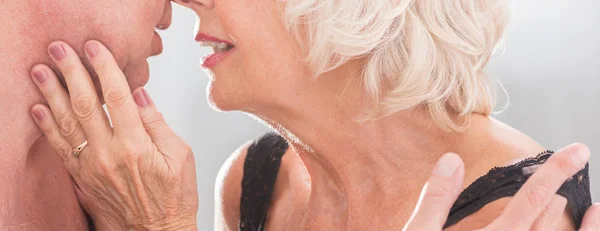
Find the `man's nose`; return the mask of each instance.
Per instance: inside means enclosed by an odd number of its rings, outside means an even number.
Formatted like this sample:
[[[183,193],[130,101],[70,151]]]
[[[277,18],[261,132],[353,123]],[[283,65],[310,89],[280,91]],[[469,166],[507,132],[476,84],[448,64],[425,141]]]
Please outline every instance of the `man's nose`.
[[[162,17],[157,26],[155,27],[160,30],[164,30],[170,27],[172,20],[172,8],[171,1],[166,1]]]

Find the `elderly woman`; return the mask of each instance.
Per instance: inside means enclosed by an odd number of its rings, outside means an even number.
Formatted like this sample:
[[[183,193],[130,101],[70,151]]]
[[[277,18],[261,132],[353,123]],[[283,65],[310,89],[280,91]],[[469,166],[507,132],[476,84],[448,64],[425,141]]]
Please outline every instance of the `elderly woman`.
[[[562,156],[554,155],[523,133],[489,117],[494,107],[493,85],[483,71],[502,36],[508,20],[506,3],[502,0],[418,0],[299,0],[293,1],[177,0],[200,16],[196,39],[202,46],[214,47],[214,53],[204,58],[203,66],[212,75],[208,95],[213,106],[224,111],[244,111],[257,117],[277,130],[280,135],[269,135],[243,146],[229,158],[219,174],[216,199],[216,228],[250,230],[397,230],[408,222],[430,173],[443,153],[458,152],[464,163],[455,155],[444,155],[429,182],[445,185],[424,195],[440,195],[447,191],[455,191],[458,199],[446,217],[438,225],[458,230],[475,229],[507,222],[515,229],[571,230],[581,226],[584,212],[591,204],[586,163],[589,157],[588,149],[578,144],[567,148]],[[51,43],[49,50],[55,63],[65,76],[71,100],[47,66],[33,67],[32,75],[46,74],[51,81],[36,82],[52,107],[73,107],[72,113],[55,114],[43,104],[34,106],[31,113],[65,162],[76,183],[79,198],[98,226],[168,229],[194,228],[197,203],[193,156],[187,145],[170,130],[143,89],[135,89],[131,95],[122,74],[106,47],[95,40],[85,45],[85,55],[99,77],[112,124],[108,122],[89,76],[73,49],[63,42]],[[54,121],[70,115],[79,118],[78,140],[63,136]],[[513,203],[509,200],[546,159],[555,172],[540,170],[526,191],[520,191]],[[540,223],[537,216],[546,206],[550,212]],[[564,180],[576,174],[557,191],[562,196],[551,196]],[[460,195],[452,188],[466,188]]]

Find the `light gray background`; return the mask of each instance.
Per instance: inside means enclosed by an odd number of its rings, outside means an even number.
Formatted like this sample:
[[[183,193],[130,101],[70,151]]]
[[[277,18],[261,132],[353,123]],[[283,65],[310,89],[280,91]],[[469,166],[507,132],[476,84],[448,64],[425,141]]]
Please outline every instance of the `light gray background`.
[[[503,84],[510,96],[510,105],[507,110],[496,117],[529,135],[550,149],[556,149],[576,141],[589,145],[592,150],[592,188],[596,201],[600,200],[600,184],[596,183],[600,177],[600,153],[600,125],[597,119],[600,113],[600,47],[598,43],[600,34],[600,2],[596,0],[517,0],[515,4],[512,24],[507,35],[506,50],[500,55],[495,57],[490,67],[491,74]],[[213,193],[215,178],[222,163],[239,145],[264,133],[267,129],[262,124],[242,113],[219,113],[210,108],[206,100],[205,93],[208,78],[199,67],[199,60],[206,50],[199,47],[193,40],[193,29],[196,16],[190,11],[175,5],[173,15],[173,25],[168,31],[162,32],[165,49],[163,55],[150,59],[151,79],[147,87],[155,102],[175,131],[189,143],[195,152],[200,203],[198,221],[201,227],[213,227]],[[500,90],[501,105],[506,99]]]

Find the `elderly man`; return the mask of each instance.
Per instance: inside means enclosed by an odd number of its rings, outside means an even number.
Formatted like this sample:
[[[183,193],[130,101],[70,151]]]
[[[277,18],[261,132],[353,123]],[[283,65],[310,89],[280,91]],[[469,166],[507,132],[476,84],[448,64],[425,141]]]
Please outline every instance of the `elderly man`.
[[[69,175],[30,116],[30,107],[36,103],[45,102],[30,78],[30,70],[34,64],[51,62],[45,50],[49,43],[55,40],[61,40],[70,44],[82,55],[85,40],[93,38],[101,41],[111,49],[128,78],[131,88],[136,88],[144,85],[148,79],[148,66],[146,59],[161,52],[162,48],[161,40],[154,28],[165,29],[171,24],[171,2],[167,0],[47,0],[43,1],[25,0],[0,0],[0,114],[0,213],[0,230],[87,230],[88,224],[85,214],[79,204]],[[73,134],[82,134],[75,131],[77,121],[74,116],[67,116],[61,123],[61,132],[67,137],[74,139]]]

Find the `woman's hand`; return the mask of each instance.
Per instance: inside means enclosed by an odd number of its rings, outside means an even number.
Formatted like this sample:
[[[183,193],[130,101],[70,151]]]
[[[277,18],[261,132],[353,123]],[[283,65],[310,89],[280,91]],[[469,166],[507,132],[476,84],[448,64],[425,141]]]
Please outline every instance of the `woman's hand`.
[[[90,214],[98,226],[107,226],[108,229],[195,230],[198,204],[194,159],[191,149],[168,126],[144,89],[136,89],[132,95],[125,77],[109,50],[98,41],[90,41],[85,44],[85,55],[99,77],[112,126],[103,108],[89,73],[83,65],[75,51],[64,42],[55,42],[50,45],[48,50],[53,60],[64,76],[69,92],[63,88],[52,69],[44,65],[35,66],[32,70],[32,77],[46,99],[50,107],[43,105],[35,105],[32,109],[33,116],[57,154],[62,158],[76,185],[75,189],[84,209]],[[78,147],[83,147],[80,153],[72,151]]]
[[[589,149],[582,145],[572,145],[552,155],[537,172],[532,175],[512,199],[498,218],[481,230],[486,231],[514,230],[523,231],[532,229],[539,230],[554,230],[555,224],[563,213],[566,205],[563,200],[555,199],[561,197],[555,193],[565,181],[584,167],[590,156]],[[445,154],[437,163],[432,175],[423,189],[417,207],[408,223],[404,228],[405,231],[420,230],[441,230],[449,214],[450,209],[459,195],[463,184],[464,166],[459,156],[455,154]],[[587,210],[580,231],[600,230],[600,204],[596,204]]]

